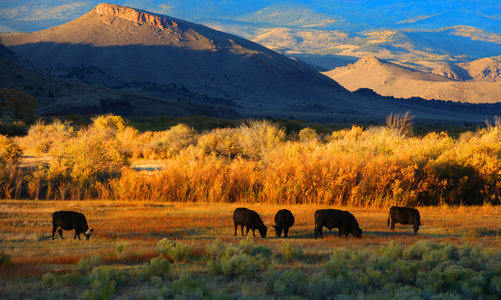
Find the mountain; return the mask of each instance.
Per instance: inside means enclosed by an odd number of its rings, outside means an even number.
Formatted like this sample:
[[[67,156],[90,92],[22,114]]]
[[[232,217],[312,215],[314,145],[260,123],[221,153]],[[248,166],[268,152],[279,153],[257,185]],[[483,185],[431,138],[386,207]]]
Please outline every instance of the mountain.
[[[106,104],[111,100],[118,111],[125,108],[127,114],[169,114],[176,109],[197,114],[213,114],[222,118],[241,117],[268,117],[295,118],[318,121],[382,121],[391,113],[411,111],[420,122],[441,120],[445,122],[481,122],[501,111],[498,107],[478,106],[473,112],[470,105],[459,105],[415,99],[404,101],[383,97],[369,93],[352,93],[328,77],[319,73],[305,63],[284,56],[251,41],[197,24],[168,16],[122,6],[107,4],[99,4],[93,10],[70,22],[44,30],[30,33],[15,33],[0,35],[1,40],[9,50],[24,58],[42,74],[41,81],[48,77],[52,83],[39,82],[31,84],[30,74],[19,75],[20,84],[31,85],[33,89],[53,85],[55,90],[42,101],[48,107],[59,113],[67,107],[80,107],[82,112],[93,103]],[[86,90],[66,89],[61,88],[72,83],[85,84]],[[95,98],[82,96],[87,92]]]
[[[494,66],[500,66],[492,60],[486,59],[456,66],[455,71],[442,69],[442,72],[434,71],[447,77],[420,71],[412,69],[379,59],[374,56],[365,56],[355,63],[323,73],[353,92],[361,88],[368,88],[383,96],[389,96],[400,98],[420,97],[426,99],[474,103],[496,103],[501,101],[501,86],[495,82],[477,82],[482,80],[475,82],[460,82],[452,79],[461,79],[467,74],[483,74],[484,78],[495,74],[499,75],[499,70]],[[489,61],[494,62],[487,67]],[[464,70],[460,74],[459,70]],[[479,69],[484,71],[478,72]]]
[[[287,56],[298,57],[298,54],[316,56],[316,65],[332,70],[328,57],[334,55],[355,58],[372,55],[410,67],[417,67],[423,70],[430,71],[444,63],[454,63],[465,62],[487,57],[497,56],[501,51],[501,35],[465,26],[454,27],[423,31],[407,30],[393,30],[385,29],[365,31],[360,33],[351,33],[338,30],[324,30],[304,28],[294,29],[281,27],[262,30],[250,39]]]
[[[85,80],[89,83],[104,85],[132,92],[171,98],[171,86],[201,97],[190,97],[190,101],[236,108],[244,112],[249,109],[253,114],[256,110],[281,111],[295,102],[314,101],[334,103],[349,96],[349,92],[333,81],[304,64],[288,58],[250,41],[214,30],[207,27],[178,19],[121,6],[101,4],[88,13],[68,23],[38,32],[2,35],[1,39],[6,47],[39,66],[52,76],[68,77]]]
[[[236,111],[211,105],[196,105],[182,101],[129,93],[124,91],[84,83],[79,81],[57,78],[43,74],[34,66],[0,44],[0,76],[1,88],[7,88],[12,89],[23,88],[24,92],[33,96],[38,102],[37,114],[41,116],[76,114],[103,114],[112,113],[125,116],[133,115],[138,116],[150,116],[154,115],[173,116],[187,116],[192,114],[214,117],[235,118],[240,117]]]
[[[349,58],[344,65],[364,56],[372,55],[404,65],[430,71],[445,63],[460,63],[499,55],[501,48],[501,4],[496,0],[478,1],[474,0],[456,1],[409,0],[404,3],[397,0],[386,1],[366,0],[347,1],[309,0],[244,0],[236,1],[214,0],[179,0],[175,1],[150,0],[146,1],[115,1],[116,5],[129,5],[158,14],[165,14],[198,23],[254,41],[287,56],[301,59],[323,70],[329,70],[343,62],[333,60],[333,55]],[[27,0],[23,1],[0,1],[0,31],[30,31],[39,30],[66,23],[93,9],[100,1],[43,0]]]

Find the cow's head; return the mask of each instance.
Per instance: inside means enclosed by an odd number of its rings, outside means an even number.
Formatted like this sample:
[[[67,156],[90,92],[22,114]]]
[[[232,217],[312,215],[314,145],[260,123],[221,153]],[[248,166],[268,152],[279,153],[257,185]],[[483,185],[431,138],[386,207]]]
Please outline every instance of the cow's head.
[[[353,229],[351,233],[356,237],[359,238],[363,237],[362,236],[362,229],[358,228],[357,229]]]
[[[272,225],[274,228],[276,233],[276,237],[279,237],[280,239],[282,232],[282,227],[277,226],[273,225]]]
[[[89,240],[92,232],[95,230],[93,229],[88,229],[84,234],[84,238],[85,240]]]
[[[258,229],[260,233],[260,235],[264,238],[266,237],[267,231],[267,226],[262,226],[264,227],[261,227]]]

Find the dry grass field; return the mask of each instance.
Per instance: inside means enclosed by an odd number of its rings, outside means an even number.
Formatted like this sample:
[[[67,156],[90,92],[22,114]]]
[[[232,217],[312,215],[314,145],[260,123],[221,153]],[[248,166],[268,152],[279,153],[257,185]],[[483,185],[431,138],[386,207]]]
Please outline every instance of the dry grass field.
[[[320,205],[286,205],[294,214],[296,221],[285,244],[283,238],[276,238],[272,226],[275,213],[285,206],[256,204],[140,202],[98,201],[51,201],[1,200],[0,205],[0,250],[11,256],[11,265],[0,269],[0,295],[2,299],[15,298],[31,298],[42,294],[48,297],[69,298],[82,295],[55,288],[41,290],[46,274],[67,274],[72,271],[82,272],[80,261],[85,258],[100,257],[102,265],[124,268],[143,265],[159,255],[156,244],[164,238],[189,246],[191,252],[189,262],[173,263],[173,273],[181,277],[185,269],[206,279],[211,277],[205,266],[209,260],[208,246],[218,239],[231,245],[238,245],[246,240],[239,233],[235,238],[231,212],[236,208],[244,205],[258,212],[268,227],[268,236],[262,239],[256,229],[256,238],[250,239],[254,246],[270,248],[273,253],[282,253],[284,244],[303,252],[301,258],[291,263],[275,258],[272,267],[278,271],[300,269],[310,275],[322,269],[336,249],[344,249],[377,253],[392,245],[392,240],[404,247],[409,247],[420,241],[451,244],[461,247],[471,245],[484,251],[500,254],[501,244],[501,206],[439,207],[420,207],[422,225],[417,235],[413,235],[411,226],[397,224],[394,232],[387,227],[388,208],[336,207],[353,213],[363,231],[363,237],[359,239],[353,237],[337,238],[337,228],[330,233],[324,228],[324,240],[315,240],[313,234],[314,222],[313,215],[315,210],[328,207]],[[54,241],[51,237],[51,213],[57,210],[72,210],[82,212],[86,215],[89,226],[95,230],[89,241],[73,239],[74,231],[63,231],[64,241],[57,234]],[[243,295],[241,287],[235,287],[243,282],[250,288],[260,280],[237,277],[232,280],[226,279],[219,283],[211,282],[208,295],[219,289],[223,285],[227,294],[239,297]],[[114,295],[132,295],[143,298],[153,298],[158,294],[151,295],[142,288],[140,292],[117,287]],[[85,291],[86,286],[77,286]]]

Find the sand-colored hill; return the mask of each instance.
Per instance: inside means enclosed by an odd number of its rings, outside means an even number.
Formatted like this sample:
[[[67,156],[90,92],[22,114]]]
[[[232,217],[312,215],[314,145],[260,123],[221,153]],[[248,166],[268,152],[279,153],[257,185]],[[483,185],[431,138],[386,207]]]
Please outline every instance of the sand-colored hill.
[[[240,106],[243,110],[266,109],[280,111],[291,103],[313,100],[323,102],[331,102],[348,96],[349,92],[333,81],[306,65],[286,57],[250,41],[196,24],[173,18],[126,7],[107,4],[100,4],[90,12],[71,22],[46,30],[30,33],[3,35],[1,39],[5,46],[35,64],[40,66],[52,75],[82,79],[90,83],[121,87],[133,92],[148,93],[164,97],[173,96],[151,85],[165,86],[173,84],[209,98],[218,98],[232,108]],[[143,87],[137,83],[149,83]]]
[[[490,58],[482,58],[482,59],[456,64],[445,64],[433,70],[433,73],[451,78],[455,80],[477,82],[501,82],[501,61]]]
[[[349,90],[354,91],[360,88],[369,88],[381,95],[402,98],[420,97],[426,99],[442,100],[459,102],[480,103],[495,103],[501,101],[501,87],[499,83],[485,82],[459,82],[446,77],[411,69],[392,63],[381,60],[373,56],[366,56],[353,64],[323,73],[335,80]],[[453,73],[450,69],[451,77],[461,78],[462,74]]]

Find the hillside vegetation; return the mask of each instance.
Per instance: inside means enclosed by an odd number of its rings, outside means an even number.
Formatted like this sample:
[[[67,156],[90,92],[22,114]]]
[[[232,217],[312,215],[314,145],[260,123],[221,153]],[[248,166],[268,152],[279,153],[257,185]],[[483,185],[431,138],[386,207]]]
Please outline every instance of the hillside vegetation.
[[[497,122],[475,132],[466,132],[455,138],[444,132],[434,132],[421,136],[412,135],[412,117],[406,115],[389,115],[386,126],[363,128],[355,125],[348,129],[339,130],[326,135],[319,135],[314,129],[307,128],[294,135],[286,135],[285,130],[272,122],[251,120],[235,128],[220,128],[199,133],[187,125],[179,124],[164,131],[142,133],[126,124],[123,118],[110,115],[96,117],[90,126],[75,128],[68,122],[37,123],[31,127],[25,137],[13,139],[2,135],[0,143],[0,198],[59,199],[71,200],[93,199],[164,201],[273,203],[278,204],[330,204],[360,206],[419,205],[499,204],[501,184],[501,124]],[[138,162],[149,163],[150,169],[138,168]]]

